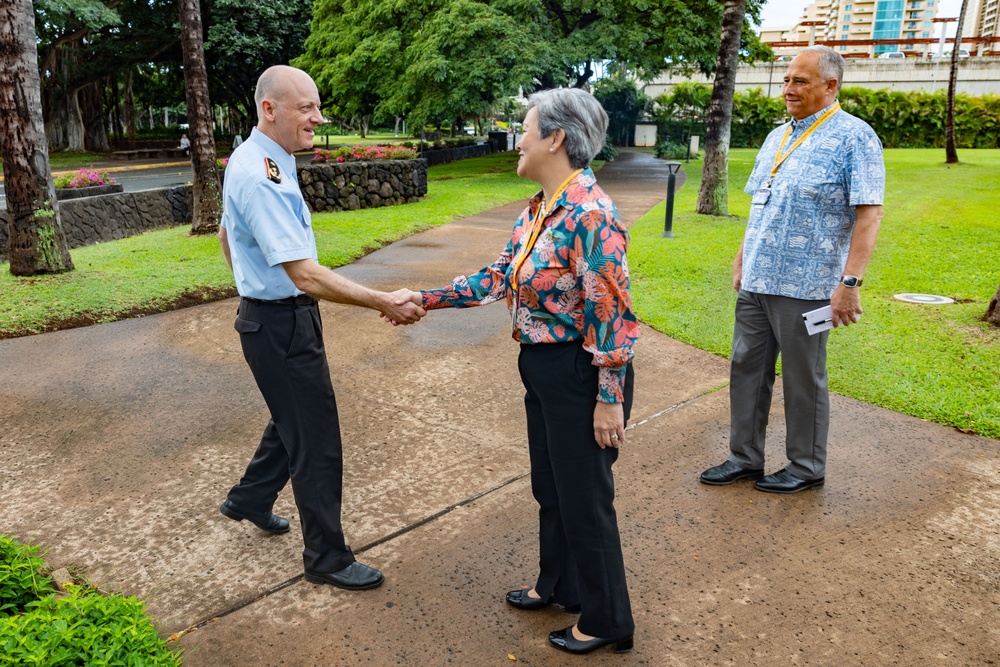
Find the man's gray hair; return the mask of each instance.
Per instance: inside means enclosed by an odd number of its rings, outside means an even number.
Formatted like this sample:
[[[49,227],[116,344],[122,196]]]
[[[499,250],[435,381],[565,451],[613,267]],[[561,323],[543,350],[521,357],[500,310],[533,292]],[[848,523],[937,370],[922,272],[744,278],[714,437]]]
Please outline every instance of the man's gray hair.
[[[818,67],[820,75],[825,82],[832,78],[836,78],[838,85],[837,90],[838,94],[843,82],[843,76],[845,65],[845,59],[836,51],[830,47],[822,45],[814,45],[801,50],[800,55],[804,53],[815,53],[819,55]]]
[[[571,166],[575,169],[585,168],[604,146],[608,124],[608,116],[598,100],[591,93],[575,88],[561,88],[538,91],[529,97],[527,107],[536,109],[539,136],[544,139],[561,127],[565,133],[565,144]]]

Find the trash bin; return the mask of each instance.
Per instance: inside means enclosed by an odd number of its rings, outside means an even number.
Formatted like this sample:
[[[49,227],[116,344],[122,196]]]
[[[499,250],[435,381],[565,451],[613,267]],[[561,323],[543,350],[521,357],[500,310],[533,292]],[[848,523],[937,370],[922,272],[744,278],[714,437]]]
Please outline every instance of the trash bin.
[[[507,132],[501,131],[491,131],[487,133],[488,140],[491,146],[491,150],[494,152],[499,152],[508,150],[508,137]]]

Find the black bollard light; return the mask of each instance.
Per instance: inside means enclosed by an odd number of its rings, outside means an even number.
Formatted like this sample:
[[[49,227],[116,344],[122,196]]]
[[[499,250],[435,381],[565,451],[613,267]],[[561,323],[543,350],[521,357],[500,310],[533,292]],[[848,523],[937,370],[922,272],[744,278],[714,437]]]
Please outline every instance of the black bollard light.
[[[676,173],[680,170],[682,163],[674,161],[666,161],[665,164],[669,171],[667,189],[666,211],[665,220],[665,229],[661,236],[664,238],[674,238],[672,231],[672,223],[674,195],[676,180]]]

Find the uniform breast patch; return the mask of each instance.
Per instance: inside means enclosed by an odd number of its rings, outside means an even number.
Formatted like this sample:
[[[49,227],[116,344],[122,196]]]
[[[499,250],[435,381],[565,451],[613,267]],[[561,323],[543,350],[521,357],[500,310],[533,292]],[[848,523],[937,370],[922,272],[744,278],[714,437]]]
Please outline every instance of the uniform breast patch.
[[[267,172],[267,176],[269,180],[278,184],[282,183],[282,179],[279,168],[276,162],[270,158],[265,157],[265,163]]]

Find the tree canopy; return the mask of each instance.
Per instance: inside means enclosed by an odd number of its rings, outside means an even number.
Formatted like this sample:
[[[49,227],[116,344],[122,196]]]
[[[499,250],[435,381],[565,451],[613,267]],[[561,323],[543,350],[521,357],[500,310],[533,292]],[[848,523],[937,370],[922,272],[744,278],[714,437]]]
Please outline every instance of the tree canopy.
[[[615,61],[650,79],[670,63],[710,71],[715,65],[723,4],[715,0],[564,0],[558,1],[524,0],[317,0],[305,54],[293,63],[309,71],[336,111],[348,115],[407,116],[412,124],[484,113],[500,97],[556,86],[583,86],[591,80],[597,62]],[[752,57],[763,48],[749,29],[743,50]],[[747,15],[757,15],[761,1],[753,0]]]

